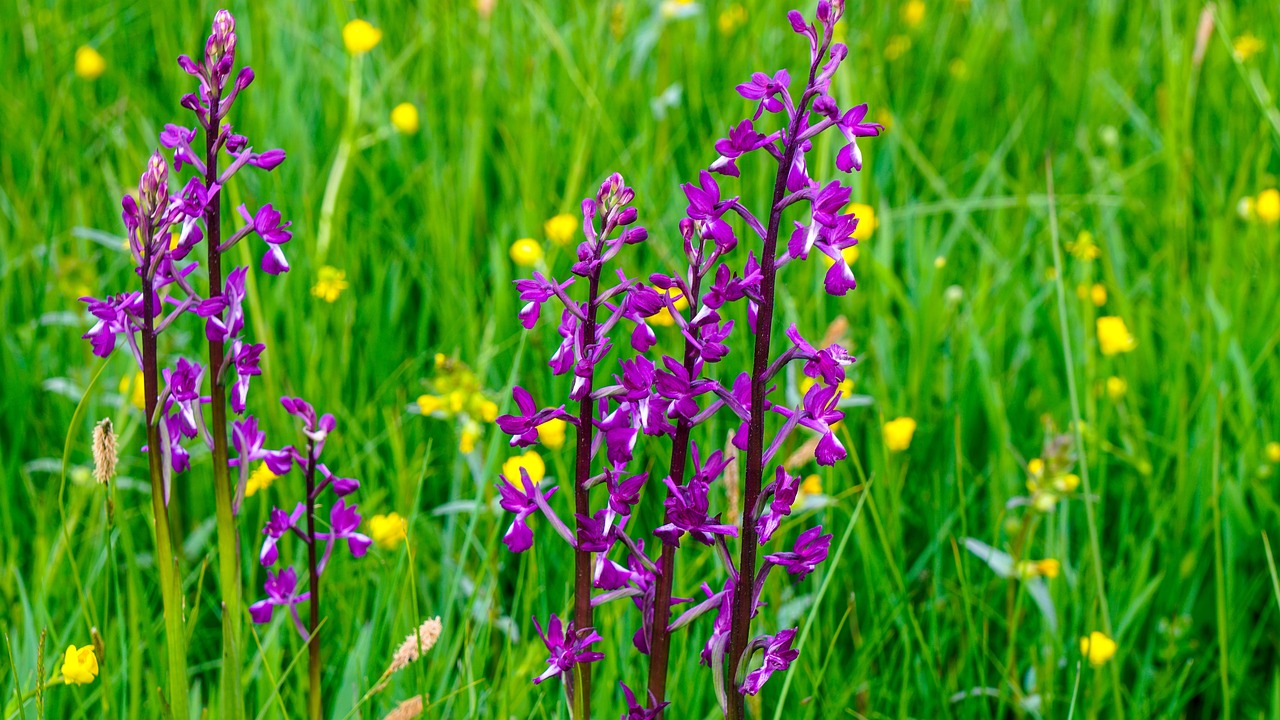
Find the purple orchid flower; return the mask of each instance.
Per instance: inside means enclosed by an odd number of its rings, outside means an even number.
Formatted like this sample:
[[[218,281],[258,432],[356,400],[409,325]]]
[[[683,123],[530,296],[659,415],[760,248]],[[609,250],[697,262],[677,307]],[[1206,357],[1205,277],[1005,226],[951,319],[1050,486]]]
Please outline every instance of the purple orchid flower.
[[[559,617],[552,613],[545,632],[535,617],[533,621],[537,630],[550,654],[547,660],[549,668],[532,681],[537,684],[559,675],[565,676],[566,682],[571,681],[573,668],[580,663],[591,663],[604,659],[604,653],[587,650],[591,645],[603,639],[593,628],[575,629],[573,621],[565,629]]]
[[[800,477],[788,474],[782,465],[776,468],[776,478],[762,493],[762,498],[772,495],[772,499],[769,505],[756,521],[756,527],[760,545],[766,544],[780,526],[783,518],[789,516],[801,484]]]
[[[297,605],[310,599],[310,592],[298,594],[297,589],[297,574],[291,566],[277,573],[268,572],[264,587],[267,597],[250,606],[249,610],[252,620],[257,624],[265,624],[270,622],[276,607],[287,607],[293,616],[296,628],[305,640],[309,636],[298,615]]]
[[[796,632],[796,628],[781,631],[760,641],[760,645],[764,651],[764,661],[760,667],[748,673],[741,687],[741,693],[749,695],[756,695],[771,675],[777,672],[785,671],[798,656],[799,650],[790,648]]]
[[[512,436],[510,445],[514,447],[527,447],[538,443],[537,427],[552,419],[562,419],[568,422],[577,422],[564,412],[563,406],[539,410],[530,393],[522,387],[517,386],[513,388],[512,394],[520,414],[499,416],[495,422],[503,432]]]
[[[822,535],[822,526],[820,525],[801,533],[792,551],[784,551],[765,556],[767,561],[785,569],[792,575],[798,575],[801,581],[827,558],[833,534]]]
[[[273,566],[278,558],[278,550],[277,545],[284,535],[295,527],[304,514],[305,508],[304,503],[298,503],[292,513],[286,514],[283,510],[273,507],[270,511],[268,520],[261,533],[266,536],[259,554],[259,562],[265,567]]]
[[[751,119],[744,119],[738,125],[731,127],[727,138],[718,140],[715,144],[715,149],[720,157],[710,165],[709,171],[733,177],[739,177],[739,170],[736,164],[736,159],[759,148],[765,140],[765,135],[755,131]]]

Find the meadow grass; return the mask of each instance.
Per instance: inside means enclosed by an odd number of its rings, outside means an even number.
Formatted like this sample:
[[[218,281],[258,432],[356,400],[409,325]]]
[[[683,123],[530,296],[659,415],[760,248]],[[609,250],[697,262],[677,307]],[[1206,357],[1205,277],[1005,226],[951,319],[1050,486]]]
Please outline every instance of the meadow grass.
[[[756,717],[1280,717],[1280,586],[1271,549],[1280,533],[1277,469],[1265,446],[1279,437],[1280,225],[1239,217],[1238,202],[1276,184],[1280,168],[1280,8],[1273,3],[1219,4],[1197,49],[1202,4],[1166,2],[930,2],[913,28],[897,4],[850,2],[844,23],[850,57],[832,92],[843,103],[866,101],[891,131],[863,145],[867,169],[852,178],[855,199],[873,206],[879,223],[854,266],[860,288],[842,300],[825,297],[819,269],[793,268],[782,284],[781,319],[817,336],[841,315],[849,320],[855,391],[867,400],[843,424],[851,461],[820,472],[828,505],[800,516],[835,533],[832,561],[793,590],[769,589],[770,616],[806,629],[802,659],[753,706]],[[497,470],[512,452],[491,425],[474,455],[460,455],[453,425],[407,412],[441,353],[468,363],[504,402],[517,379],[542,398],[554,396],[545,364],[555,333],[520,330],[508,246],[579,203],[612,170],[626,175],[651,238],[627,269],[676,268],[684,198],[677,187],[714,159],[711,143],[750,109],[731,89],[752,71],[797,65],[804,55],[782,18],[789,1],[744,2],[746,24],[725,33],[717,20],[730,3],[708,0],[693,18],[664,22],[655,2],[500,0],[486,22],[466,0],[369,3],[236,3],[242,57],[258,74],[231,122],[290,157],[276,172],[244,178],[242,193],[269,198],[296,224],[288,276],[251,275],[251,334],[269,345],[254,405],[274,444],[291,441],[291,424],[271,398],[298,393],[338,416],[333,463],[364,482],[365,514],[395,510],[409,518],[409,543],[328,575],[323,635],[330,717],[379,717],[408,695],[426,693],[430,717],[568,717],[557,684],[531,685],[546,658],[529,618],[567,609],[573,574],[545,533],[527,555],[511,556],[499,542],[507,521],[491,509]],[[118,204],[190,85],[173,60],[198,49],[217,4],[0,0],[0,128],[0,632],[0,706],[6,719],[37,717],[36,704],[13,702],[36,687],[39,643],[49,678],[67,644],[85,645],[96,626],[107,648],[97,682],[43,692],[45,717],[158,718],[163,621],[154,579],[141,418],[118,389],[134,369],[119,353],[104,362],[90,355],[80,297],[127,281]],[[196,708],[216,700],[220,634],[209,457],[198,452],[176,488]],[[253,718],[301,717],[307,680],[300,642],[285,621],[246,628],[246,701]],[[1030,530],[1005,503],[1026,491],[1026,462],[1040,454],[1046,419],[1076,434],[1092,500],[1066,499]],[[1005,550],[1026,531],[1029,557],[1060,559],[1063,573],[1047,583],[1058,618],[1054,628],[1017,582],[1000,578],[961,543],[968,536]],[[642,684],[644,665],[628,647],[637,616],[620,605],[599,612],[608,657],[595,668],[598,717],[622,706],[617,680]],[[708,671],[695,665],[709,619],[673,639],[670,691],[682,719],[719,717]],[[366,705],[353,709],[406,633],[435,614],[444,620],[442,643]],[[122,476],[108,494],[88,480],[90,427],[104,416],[121,432]],[[348,123],[349,63],[339,32],[351,17],[369,18],[386,36],[359,66],[360,113]],[[241,532],[247,598],[261,596],[256,535],[272,501],[293,496],[277,485],[247,501]],[[422,130],[360,146],[404,100],[419,106]],[[1101,355],[1094,320],[1122,316],[1138,344],[1126,354]],[[1102,668],[1082,662],[1078,638],[1105,629],[1119,649]],[[770,175],[755,157],[729,190],[761,205]],[[310,294],[321,264],[344,270],[350,287],[331,304]],[[889,452],[880,426],[902,415],[920,423],[908,451]],[[91,83],[72,74],[73,53],[86,43],[103,53],[107,72]],[[679,565],[678,596],[715,571],[708,552]],[[332,165],[344,136],[354,149],[333,204],[323,207]],[[1231,40],[1250,31],[1266,46],[1245,62],[1233,57]],[[546,456],[549,476],[569,476],[572,445]],[[1082,230],[1093,234],[1100,256],[1069,252]],[[200,339],[195,325],[170,331],[178,346]],[[1076,292],[1097,283],[1107,291],[1101,307]],[[646,527],[661,511],[653,495],[640,508]],[[547,244],[550,264],[567,267],[567,251]],[[827,139],[815,155],[830,165],[838,147]],[[715,426],[701,442],[722,444],[727,427]],[[1105,390],[1111,376],[1128,386],[1115,400]],[[679,337],[668,329],[658,347],[673,353]],[[327,222],[331,239],[321,258],[316,239]]]

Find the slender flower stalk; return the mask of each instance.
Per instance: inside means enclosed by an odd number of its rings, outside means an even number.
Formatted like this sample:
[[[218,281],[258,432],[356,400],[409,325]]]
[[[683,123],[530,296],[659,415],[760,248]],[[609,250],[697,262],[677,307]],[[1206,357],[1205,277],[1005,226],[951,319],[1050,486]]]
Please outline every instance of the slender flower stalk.
[[[268,571],[264,587],[267,597],[248,608],[253,621],[259,624],[270,623],[276,608],[286,608],[308,649],[308,684],[307,717],[311,720],[320,720],[323,716],[322,657],[319,630],[321,623],[321,580],[337,543],[344,540],[353,558],[363,558],[373,541],[358,530],[362,519],[356,504],[347,502],[347,498],[360,488],[358,480],[336,476],[320,459],[326,440],[337,424],[330,413],[319,416],[311,405],[300,398],[283,397],[281,403],[288,413],[301,421],[305,452],[291,445],[278,450],[263,450],[263,437],[254,424],[252,428],[239,427],[246,439],[243,444],[257,449],[248,456],[252,461],[264,460],[272,472],[282,477],[296,467],[304,476],[305,497],[290,514],[279,508],[272,508],[269,519],[262,531],[265,537],[259,555],[261,566],[271,568],[279,559],[279,543],[290,534],[306,545],[308,587],[305,593],[299,593],[297,572],[290,565],[276,572]],[[321,531],[317,524],[317,515],[328,488],[336,498],[328,513],[327,531]],[[304,624],[298,609],[305,602],[308,607],[308,618]]]
[[[771,675],[785,670],[798,656],[794,628],[751,636],[769,572],[778,566],[802,582],[828,555],[831,539],[820,524],[802,531],[791,549],[757,558],[758,548],[772,542],[795,503],[801,480],[773,461],[792,435],[802,429],[815,434],[813,455],[819,464],[831,465],[847,456],[831,427],[842,419],[840,386],[853,359],[839,344],[815,349],[793,325],[785,332],[790,345],[774,358],[772,340],[777,275],[781,267],[819,253],[830,259],[824,282],[826,292],[842,296],[856,286],[844,251],[855,244],[856,216],[845,213],[852,191],[835,181],[823,184],[810,178],[804,158],[817,134],[837,126],[846,140],[834,163],[845,173],[862,167],[856,138],[879,134],[880,126],[865,122],[865,104],[841,112],[827,89],[848,49],[830,40],[844,3],[819,0],[815,25],[794,10],[787,16],[794,31],[809,40],[811,61],[799,103],[790,94],[788,72],[758,73],[736,90],[758,106],[754,115],[738,123],[715,146],[719,156],[694,182],[681,186],[689,202],[679,227],[688,267],[676,275],[651,274],[647,284],[626,279],[610,290],[599,289],[601,254],[594,223],[597,207],[606,208],[606,237],[612,229],[608,199],[622,183],[611,179],[584,208],[586,242],[579,246],[574,272],[590,281],[586,305],[570,299],[567,286],[538,274],[515,284],[526,304],[519,314],[526,329],[537,324],[543,304],[556,297],[565,307],[559,331],[565,340],[549,364],[557,375],[573,369],[576,379],[569,399],[580,402],[574,417],[562,407],[541,409],[522,387],[514,391],[519,414],[498,418],[499,427],[521,448],[538,442],[540,424],[559,419],[578,426],[578,454],[574,481],[575,533],[559,520],[548,501],[557,489],[541,487],[526,474],[500,482],[501,506],[515,515],[503,541],[517,553],[533,544],[528,519],[538,513],[576,550],[575,615],[567,630],[554,617],[543,637],[552,667],[539,680],[558,674],[582,687],[590,678],[583,665],[604,656],[586,647],[600,640],[583,608],[584,597],[594,606],[627,597],[641,612],[632,644],[651,659],[645,699],[623,684],[628,720],[651,720],[664,714],[671,633],[713,612],[712,630],[701,654],[727,718],[743,720],[743,695],[758,693]],[[628,523],[646,482],[646,474],[626,475],[641,434],[671,439],[663,524],[651,531],[664,547],[656,561],[647,554],[644,541]],[[722,452],[701,453],[693,437],[699,426],[723,410],[738,419],[730,438],[746,476],[741,505],[727,510],[742,526],[725,522],[711,510],[711,486],[734,461]],[[725,197],[713,174],[738,177],[737,159],[756,151],[768,152],[778,165],[766,225],[736,197]],[[718,591],[702,582],[703,600],[673,597],[677,551],[686,537],[710,549],[726,572]],[[593,369],[609,349],[607,332],[623,318],[635,324],[630,343],[638,355],[620,361],[615,384],[598,386]],[[728,343],[736,322],[721,316],[743,301],[754,345],[749,371],[713,373],[731,353]],[[769,401],[776,378],[791,362],[802,362],[804,374],[813,381],[795,408]],[[664,354],[657,365],[644,356],[658,341],[650,324],[678,328],[685,341],[682,360]],[[796,222],[785,247],[779,247],[784,210],[808,203],[808,223]],[[754,244],[743,259],[732,256],[740,241],[728,219],[735,214],[743,220]],[[785,117],[785,126],[769,135],[753,126],[765,111]],[[608,505],[591,514],[589,489],[605,486]],[[605,464],[601,473],[592,475],[592,459],[603,447]],[[596,316],[597,303],[610,310],[607,321]],[[582,691],[568,688],[576,711]],[[608,556],[621,545],[625,564]],[[736,564],[730,538],[740,538]],[[673,621],[672,607],[690,603]],[[764,656],[758,668],[750,668],[757,651]],[[766,443],[766,427],[781,424]],[[771,464],[773,482],[762,483]]]
[[[189,163],[200,176],[206,196],[202,215],[206,248],[209,299],[198,306],[197,313],[206,319],[211,416],[206,433],[211,449],[223,625],[223,645],[220,690],[222,717],[237,720],[244,715],[241,669],[243,607],[238,533],[235,518],[244,495],[247,463],[241,462],[238,482],[232,479],[228,442],[228,375],[232,369],[238,375],[230,402],[233,412],[244,413],[249,378],[259,372],[258,359],[264,346],[244,343],[239,336],[244,323],[236,295],[242,294],[244,273],[232,272],[238,279],[233,283],[223,276],[222,255],[252,230],[269,243],[263,269],[274,275],[289,269],[279,246],[289,240],[288,223],[277,226],[278,214],[267,204],[243,230],[224,241],[221,224],[222,188],[246,164],[270,171],[284,160],[283,150],[254,153],[244,136],[235,134],[225,120],[234,102],[255,76],[247,66],[233,76],[237,40],[234,17],[224,9],[217,12],[200,63],[185,55],[178,59],[180,67],[199,82],[199,93],[184,96],[182,105],[193,112],[198,130],[169,125],[161,136],[162,143],[175,151],[175,171]],[[230,152],[232,161],[226,169],[219,168],[222,151]],[[191,142],[203,134],[203,147],[198,154]]]
[[[521,468],[521,478],[502,478],[498,486],[503,508],[517,515],[503,540],[513,552],[523,552],[533,544],[527,518],[536,513],[544,515],[553,528],[573,548],[575,560],[573,618],[566,631],[554,615],[544,636],[557,674],[562,676],[575,718],[590,718],[591,676],[589,664],[603,657],[599,652],[564,652],[564,644],[584,646],[599,639],[594,629],[592,587],[599,587],[607,552],[624,534],[625,513],[620,517],[611,491],[610,507],[592,512],[589,489],[599,484],[624,483],[632,495],[646,479],[644,475],[621,479],[636,438],[631,411],[619,408],[610,413],[610,400],[627,392],[626,382],[601,387],[596,383],[597,368],[613,348],[609,333],[623,318],[635,323],[639,318],[634,304],[639,283],[618,272],[619,283],[602,289],[603,268],[627,245],[645,241],[648,232],[635,224],[638,213],[630,204],[635,194],[616,173],[604,181],[595,197],[582,201],[584,241],[578,246],[573,274],[588,281],[585,301],[574,300],[567,291],[574,281],[558,282],[535,271],[533,279],[517,280],[516,285],[526,303],[519,316],[524,327],[531,330],[540,318],[542,305],[555,297],[564,307],[558,331],[563,341],[548,363],[555,375],[573,373],[569,400],[578,404],[573,416],[560,407],[541,409],[526,390],[518,386],[513,393],[520,413],[497,418],[500,429],[512,436],[511,445],[525,448],[540,441],[538,427],[549,421],[563,421],[577,429],[572,499],[576,528],[571,532],[547,502],[557,488],[543,489]],[[601,447],[607,447],[605,473],[592,475],[593,461]]]

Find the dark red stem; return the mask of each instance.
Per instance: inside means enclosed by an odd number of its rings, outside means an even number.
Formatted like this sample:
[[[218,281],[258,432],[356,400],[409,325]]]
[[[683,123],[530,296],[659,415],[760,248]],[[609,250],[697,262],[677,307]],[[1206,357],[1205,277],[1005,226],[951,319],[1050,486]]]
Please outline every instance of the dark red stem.
[[[593,429],[594,403],[590,397],[593,387],[593,377],[586,377],[579,406],[574,494],[576,516],[591,517],[587,482],[591,474],[591,452]],[[574,628],[579,631],[593,626],[591,553],[575,548]],[[596,341],[596,319],[599,290],[599,271],[591,277],[584,323],[583,354],[589,354]],[[589,664],[582,663],[576,667],[577,681],[574,692],[580,694],[583,717],[574,720],[587,720],[590,716],[591,673]],[[581,537],[581,521],[577,520],[576,526]]]
[[[742,520],[738,583],[735,588],[729,652],[725,680],[729,720],[745,720],[744,696],[738,690],[739,661],[750,639],[750,624],[753,614],[756,561],[758,542],[753,514],[759,499],[764,469],[765,398],[770,355],[775,293],[777,242],[782,212],[780,205],[786,193],[786,181],[799,146],[800,119],[805,116],[819,62],[826,51],[828,39],[813,60],[805,90],[790,126],[783,156],[776,175],[769,222],[760,260],[761,274],[760,294],[761,300],[757,315],[751,387],[751,409],[744,477],[744,494],[739,516]]]
[[[648,690],[654,697],[653,703],[660,705],[664,701],[668,671],[671,634],[669,628],[674,569],[675,546],[664,542],[660,558],[654,607],[654,616],[650,646]],[[687,463],[691,425],[688,420],[680,419],[677,424],[673,442],[669,474],[673,482],[683,486]],[[689,317],[697,314],[701,277],[695,264],[689,302]],[[684,367],[691,374],[697,359],[697,349],[690,340],[686,340]],[[658,709],[654,717],[659,720],[663,717],[663,709]],[[671,520],[664,511],[664,524]]]
[[[306,515],[308,544],[309,598],[308,647],[309,679],[308,716],[311,720],[322,720],[321,686],[321,652],[320,643],[317,633],[320,620],[320,575],[318,567],[315,516],[316,504],[315,481],[316,463],[314,441],[308,440],[308,463],[306,469]]]

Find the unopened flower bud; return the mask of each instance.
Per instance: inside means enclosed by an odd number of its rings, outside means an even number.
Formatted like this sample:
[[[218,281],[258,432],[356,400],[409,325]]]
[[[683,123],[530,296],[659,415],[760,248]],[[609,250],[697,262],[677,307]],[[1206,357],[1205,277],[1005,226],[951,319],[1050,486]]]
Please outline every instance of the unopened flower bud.
[[[142,212],[145,216],[154,217],[167,205],[168,197],[168,169],[167,164],[160,152],[156,150],[150,158],[146,169],[139,180],[139,199]]]

